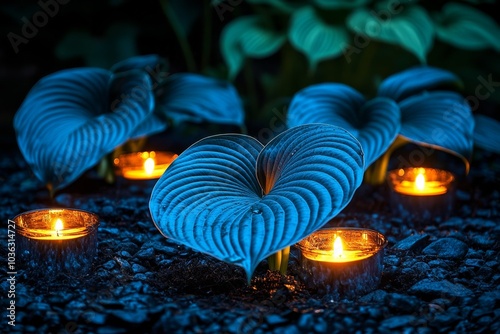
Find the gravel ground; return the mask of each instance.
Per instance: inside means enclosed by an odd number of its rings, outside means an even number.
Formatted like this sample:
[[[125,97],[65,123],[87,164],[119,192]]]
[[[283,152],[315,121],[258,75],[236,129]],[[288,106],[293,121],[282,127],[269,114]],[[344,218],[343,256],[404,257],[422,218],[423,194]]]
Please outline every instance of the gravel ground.
[[[267,271],[265,261],[258,267],[251,284],[247,286],[243,270],[165,239],[156,229],[150,218],[148,204],[154,181],[129,182],[120,178],[115,185],[108,185],[96,179],[89,173],[49,201],[45,188],[34,178],[19,152],[4,155],[0,160],[0,178],[3,245],[1,249],[3,268],[7,268],[7,220],[24,211],[46,207],[74,207],[98,213],[100,219],[97,254],[92,271],[84,277],[37,277],[27,270],[18,270],[15,287],[16,327],[8,325],[7,315],[9,282],[4,278],[0,283],[3,303],[2,331],[25,333],[300,333],[425,333],[444,332],[467,333],[500,333],[500,205],[500,156],[479,151],[475,153],[470,175],[457,186],[456,205],[448,219],[418,223],[406,221],[391,213],[386,186],[372,187],[364,185],[359,189],[350,205],[329,225],[369,227],[382,233],[390,240],[385,252],[383,276],[377,290],[350,300],[306,288],[306,282],[300,280],[297,249],[293,246],[288,277]]]

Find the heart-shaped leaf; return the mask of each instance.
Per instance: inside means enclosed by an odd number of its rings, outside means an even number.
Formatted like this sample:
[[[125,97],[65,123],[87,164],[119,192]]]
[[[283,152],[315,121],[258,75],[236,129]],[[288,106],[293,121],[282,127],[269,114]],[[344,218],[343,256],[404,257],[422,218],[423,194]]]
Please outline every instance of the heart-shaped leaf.
[[[150,202],[151,215],[157,227],[163,234],[192,248],[209,254],[224,261],[244,267],[249,280],[258,263],[270,255],[302,239],[323,225],[347,205],[356,189],[361,183],[363,171],[363,154],[359,142],[344,129],[324,124],[311,124],[292,128],[278,135],[265,148],[253,138],[243,135],[219,135],[203,139],[186,150],[173,162],[154,187]]]
[[[161,93],[158,94],[157,111],[173,121],[175,124],[186,121],[195,122],[201,122],[205,121],[222,124],[230,124],[242,126],[244,123],[244,112],[242,104],[238,94],[234,86],[227,82],[195,74],[182,73],[172,75],[167,78],[162,86]]]
[[[426,10],[419,6],[415,5],[405,6],[397,13],[388,17],[380,18],[367,8],[361,8],[354,11],[347,19],[347,26],[352,30],[373,39],[400,46],[416,56],[422,63],[426,63],[426,56],[432,46],[434,34],[434,25]]]
[[[91,68],[80,68],[60,71],[42,78],[30,91],[15,116],[14,122],[19,148],[36,176],[56,190],[66,186],[99,161],[102,157],[127,140],[152,111],[154,102],[149,75],[142,71],[130,71],[114,75],[106,70]],[[144,87],[140,95],[136,91],[139,87]]]
[[[475,122],[474,131],[474,144],[478,147],[491,152],[500,153],[500,122],[490,117],[483,115],[474,115]]]
[[[295,11],[291,19],[291,23],[288,35],[291,43],[296,49],[304,53],[309,60],[310,66],[314,70],[318,62],[325,59],[333,58],[342,54],[344,46],[348,43],[348,34],[346,29],[342,26],[332,26],[325,23],[317,16],[313,7],[307,6]]]
[[[427,66],[416,66],[397,73],[386,78],[379,87],[377,96],[387,97],[399,102],[405,98],[422,92],[426,90],[434,89],[443,86],[461,86],[461,79],[449,71],[438,68]]]
[[[309,86],[295,94],[288,110],[287,119],[287,125],[291,127],[311,123],[325,123],[334,125],[344,128],[359,140],[365,155],[365,169],[387,150],[398,134],[400,127],[400,111],[398,105],[391,99],[379,97],[366,102],[363,96],[355,90],[344,84],[326,83]]]
[[[466,100],[458,93],[446,91],[434,91],[432,92],[427,92],[407,98],[399,103],[402,122],[400,134],[409,140],[425,146],[437,147],[456,155],[463,159],[468,170],[469,165],[468,160],[472,154],[473,140],[474,121],[470,107]]]
[[[278,50],[283,44],[286,38],[283,34],[274,31],[269,28],[264,27],[258,16],[248,16],[235,19],[226,26],[224,28],[221,34],[220,43],[221,52],[226,62],[229,69],[229,79],[233,80],[241,68],[246,57],[257,58],[262,58],[270,56]]]
[[[500,51],[500,43],[499,39],[500,33],[500,28],[496,22],[489,16],[482,11],[470,6],[458,3],[448,3],[443,6],[441,12],[435,13],[434,18],[436,25],[436,32],[438,38],[458,48],[473,50],[479,50],[487,48],[493,48],[497,51]]]

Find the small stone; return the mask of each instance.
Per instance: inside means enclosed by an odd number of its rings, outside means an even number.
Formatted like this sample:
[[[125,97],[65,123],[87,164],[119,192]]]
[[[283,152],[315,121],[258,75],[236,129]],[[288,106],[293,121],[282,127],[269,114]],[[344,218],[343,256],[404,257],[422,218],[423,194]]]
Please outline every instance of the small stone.
[[[410,236],[400,241],[393,246],[392,249],[396,250],[405,251],[411,251],[415,252],[420,250],[424,247],[426,243],[429,238],[429,235],[425,234],[416,234],[411,236]]]
[[[430,299],[442,297],[451,298],[462,298],[466,297],[473,296],[473,292],[470,290],[460,285],[452,283],[446,280],[438,281],[432,281],[429,279],[424,279],[411,287],[408,291],[408,293]]]
[[[481,267],[484,263],[484,261],[480,259],[476,259],[472,258],[474,259],[466,259],[464,263],[466,266],[475,267]]]
[[[431,326],[434,327],[439,328],[451,326],[459,322],[461,318],[457,315],[452,313],[446,312],[448,313],[440,313],[436,314],[431,322]]]
[[[441,229],[456,230],[460,230],[462,229],[464,225],[464,221],[462,218],[458,217],[450,217],[449,219],[441,223],[439,226]]]
[[[470,239],[474,245],[475,245],[481,248],[486,249],[490,248],[495,244],[496,240],[487,235],[475,235],[470,238]]]
[[[380,327],[382,328],[395,329],[410,325],[411,325],[416,321],[416,317],[412,315],[403,315],[399,316],[396,316],[386,319],[382,321]]]
[[[328,324],[326,322],[323,318],[318,318],[316,322],[313,327],[315,331],[319,333],[323,333],[327,332],[328,328]]]
[[[434,255],[441,259],[445,259],[458,260],[463,259],[466,255],[469,248],[465,243],[457,239],[453,238],[443,238],[435,241],[425,248],[422,253],[426,255]]]
[[[39,302],[35,302],[28,305],[27,310],[29,311],[42,312],[46,312],[50,310],[50,305],[46,303]]]
[[[396,266],[400,264],[400,258],[396,256],[392,255],[389,255],[384,258],[384,264],[388,266]]]
[[[148,278],[145,274],[141,273],[138,273],[134,275],[134,279],[140,281],[144,281],[148,279]]]
[[[481,218],[467,218],[469,219],[465,219],[465,225],[470,228],[477,230],[488,230],[497,226],[497,224],[493,221]]]
[[[423,262],[416,262],[410,267],[420,276],[425,274],[430,270],[430,266],[427,263]]]
[[[128,251],[122,250],[118,252],[118,255],[124,258],[131,258],[132,256]]]
[[[138,259],[145,260],[147,260],[154,259],[154,255],[155,255],[153,247],[149,247],[144,249],[142,249],[138,251],[135,255]]]
[[[147,311],[143,310],[125,311],[127,310],[114,310],[109,313],[110,320],[114,320],[118,323],[131,324],[137,324],[135,325],[141,324],[149,320],[149,317]]]
[[[279,315],[273,314],[269,315],[266,315],[264,319],[265,319],[265,322],[271,326],[276,326],[287,322],[287,319],[284,318]]]
[[[383,290],[376,290],[360,298],[359,299],[360,302],[365,303],[378,303],[382,304],[384,301],[387,294],[387,292]]]
[[[235,319],[234,319],[230,322],[229,323],[227,327],[227,332],[232,333],[245,333],[242,330],[246,329],[248,325],[247,324],[249,320],[249,316],[240,316]]]
[[[491,316],[483,316],[477,320],[477,324],[485,327],[489,325],[493,320]]]
[[[115,258],[116,262],[118,263],[121,268],[121,270],[128,271],[132,270],[131,269],[131,266],[129,262],[126,260],[119,258]]]
[[[417,298],[413,296],[410,296],[397,293],[389,293],[385,298],[385,304],[390,308],[395,311],[401,311],[405,313],[410,313],[419,308],[419,302]]]
[[[108,205],[107,205],[103,207],[101,211],[103,215],[112,215],[114,212],[114,208],[112,206]]]
[[[435,280],[443,280],[449,277],[449,271],[441,267],[434,267],[436,268],[432,268],[429,273],[428,276],[434,279]]]
[[[107,261],[107,262],[103,264],[103,267],[107,269],[108,270],[110,270],[114,268],[116,263],[115,262],[114,260],[111,260]]]
[[[143,273],[147,272],[147,270],[144,266],[134,263],[132,266],[132,270],[135,274],[139,273]]]
[[[167,254],[174,254],[178,252],[178,251],[176,248],[167,246],[159,243],[160,242],[157,242],[153,244],[153,248],[160,253]]]
[[[299,319],[297,324],[300,328],[304,329],[308,329],[312,327],[314,323],[314,316],[310,313],[304,313],[306,314],[302,314]]]
[[[492,268],[497,267],[499,266],[499,262],[495,261],[489,261],[485,263],[485,265]]]
[[[101,326],[105,324],[107,319],[107,314],[92,312],[94,313],[86,318],[86,322],[87,322],[94,325]]]
[[[481,250],[475,250],[471,248],[469,248],[468,252],[466,257],[469,258],[482,259],[484,256],[484,252]]]
[[[117,248],[118,251],[124,250],[131,254],[135,254],[139,250],[139,246],[138,246],[134,243],[129,241],[125,241],[127,242],[120,243]]]

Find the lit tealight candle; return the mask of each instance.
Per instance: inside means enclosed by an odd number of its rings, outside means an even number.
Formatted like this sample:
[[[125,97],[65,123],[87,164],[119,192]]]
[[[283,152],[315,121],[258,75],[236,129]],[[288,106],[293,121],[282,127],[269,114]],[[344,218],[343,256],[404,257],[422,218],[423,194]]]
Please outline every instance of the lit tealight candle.
[[[16,225],[17,236],[16,241],[16,251],[20,259],[19,263],[23,263],[34,273],[45,275],[55,275],[62,274],[69,275],[85,273],[91,266],[97,247],[97,229],[99,222],[97,215],[86,211],[75,209],[41,209],[25,212],[15,217],[13,221]]]
[[[418,223],[434,219],[441,219],[448,216],[453,205],[454,183],[454,178],[453,174],[447,171],[439,169],[419,167],[412,168],[404,168],[388,171],[388,183],[391,190],[391,204],[393,211],[403,218],[411,218],[411,224],[418,228]]]
[[[396,171],[389,172],[389,176],[393,183],[394,189],[396,192],[407,195],[420,196],[429,196],[445,194],[448,190],[448,186],[454,179],[452,174],[446,171],[429,168],[412,168],[408,169],[399,169]]]
[[[58,237],[62,237],[62,231],[64,227],[62,220],[58,218],[56,221],[55,226],[55,236]]]
[[[117,173],[127,179],[138,180],[147,180],[160,178],[173,161],[179,155],[168,152],[158,152],[152,151],[150,152],[142,152],[123,154],[114,160],[114,163],[117,169]]]
[[[324,289],[328,292],[337,292],[345,296],[353,296],[361,293],[365,293],[375,288],[380,279],[383,260],[383,249],[388,243],[383,235],[373,230],[354,228],[325,228],[315,232],[297,244],[301,252],[301,263],[306,276],[305,280],[318,288]]]

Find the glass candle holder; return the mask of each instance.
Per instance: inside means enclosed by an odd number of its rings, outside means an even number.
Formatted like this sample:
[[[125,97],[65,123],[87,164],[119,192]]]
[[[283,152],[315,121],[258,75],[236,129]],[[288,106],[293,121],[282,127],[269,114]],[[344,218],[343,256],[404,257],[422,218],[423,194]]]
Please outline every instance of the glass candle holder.
[[[397,169],[389,171],[387,178],[391,192],[390,191],[391,207],[393,212],[402,218],[412,220],[416,222],[428,221],[434,219],[444,219],[448,217],[453,207],[455,194],[454,177],[452,173],[444,170],[431,168],[416,167],[412,168]]]
[[[300,261],[302,269],[302,279],[308,287],[316,289],[320,292],[343,298],[350,298],[367,293],[375,289],[379,284],[383,268],[384,249],[387,244],[386,238],[377,231],[359,228],[324,228],[313,233],[301,241],[297,245],[300,252]]]
[[[151,180],[160,178],[173,161],[179,156],[171,152],[151,151],[149,152],[139,152],[123,154],[114,159],[114,163],[116,174],[121,176],[126,179],[135,180]]]
[[[55,277],[61,274],[69,276],[80,276],[86,274],[90,269],[97,250],[97,234],[99,219],[96,214],[78,209],[42,209],[25,212],[17,216],[13,219],[16,226],[16,259],[19,259],[19,266],[29,270],[31,274],[39,274],[45,276]]]

